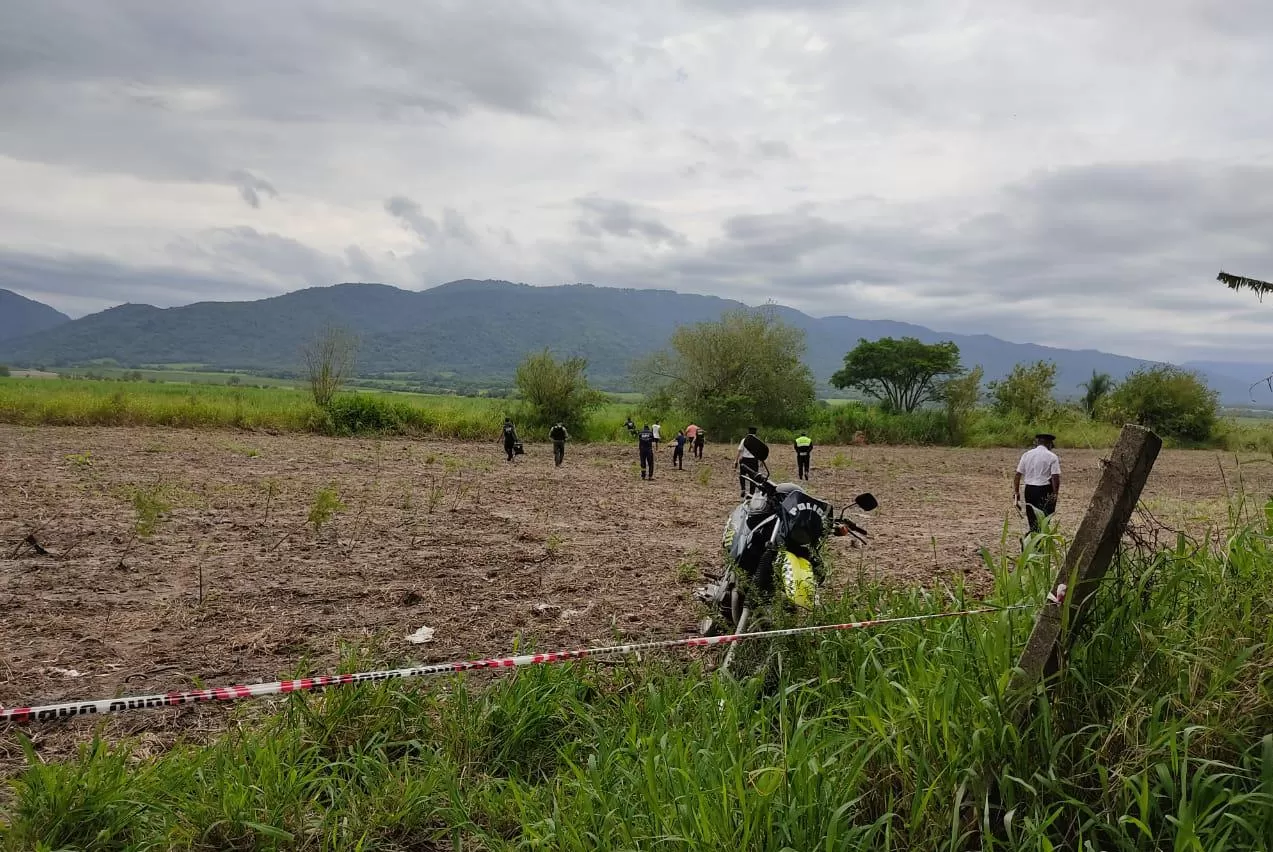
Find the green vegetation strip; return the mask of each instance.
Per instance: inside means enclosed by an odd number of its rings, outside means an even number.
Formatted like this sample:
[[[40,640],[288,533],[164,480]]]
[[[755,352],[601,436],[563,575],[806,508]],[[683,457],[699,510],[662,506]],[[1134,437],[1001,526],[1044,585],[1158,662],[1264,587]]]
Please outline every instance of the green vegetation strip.
[[[372,392],[340,394],[326,410],[315,405],[307,392],[299,389],[53,379],[0,378],[0,422],[20,425],[212,427],[339,435],[384,434],[471,441],[495,441],[504,415],[516,417],[524,440],[546,440],[547,427],[531,426],[532,418],[519,400]],[[1111,446],[1119,432],[1114,424],[1090,419],[1077,410],[1058,408],[1042,421],[1031,421],[987,409],[976,409],[960,422],[955,435],[946,411],[927,409],[895,414],[861,402],[817,406],[809,412],[808,433],[818,445],[850,444],[860,432],[870,443],[893,445],[1028,446],[1041,427],[1057,435],[1062,448],[1102,448]],[[622,421],[631,415],[638,424],[662,420],[665,441],[696,418],[682,411],[654,408],[650,402],[610,402],[592,411],[583,427],[571,427],[572,438],[584,441],[630,441]],[[1243,451],[1273,452],[1273,422],[1223,420],[1207,446]],[[766,429],[763,436],[775,446],[794,440],[794,430]],[[732,441],[741,436],[712,434],[712,440]]]
[[[4,849],[278,849],[282,850],[527,849],[825,850],[980,849],[1224,850],[1273,848],[1273,502],[1255,524],[1196,545],[1183,536],[1166,550],[1125,553],[1117,562],[1052,696],[1037,695],[1020,725],[1004,692],[1031,621],[1025,613],[1004,613],[975,622],[933,622],[880,632],[784,640],[773,677],[733,682],[672,663],[528,669],[490,683],[455,677],[426,690],[373,684],[316,696],[291,696],[274,715],[242,714],[230,730],[206,745],[185,745],[148,757],[140,744],[94,742],[68,762],[45,764],[35,756],[16,779],[0,841]],[[1043,597],[1059,564],[1060,543],[1045,537],[1013,556],[986,557],[997,580],[988,604],[1005,607]],[[966,606],[958,589],[934,597],[860,581],[822,618],[849,621],[875,611],[901,616]],[[349,671],[366,662],[366,650],[347,659]]]

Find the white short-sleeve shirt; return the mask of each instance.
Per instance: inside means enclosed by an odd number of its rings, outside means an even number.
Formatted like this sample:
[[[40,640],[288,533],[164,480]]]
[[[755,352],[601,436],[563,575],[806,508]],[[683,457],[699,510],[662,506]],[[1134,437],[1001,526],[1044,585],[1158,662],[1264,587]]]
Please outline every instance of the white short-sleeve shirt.
[[[1039,445],[1023,454],[1015,471],[1022,475],[1024,483],[1031,486],[1037,486],[1050,485],[1052,475],[1060,475],[1059,457],[1045,446]]]

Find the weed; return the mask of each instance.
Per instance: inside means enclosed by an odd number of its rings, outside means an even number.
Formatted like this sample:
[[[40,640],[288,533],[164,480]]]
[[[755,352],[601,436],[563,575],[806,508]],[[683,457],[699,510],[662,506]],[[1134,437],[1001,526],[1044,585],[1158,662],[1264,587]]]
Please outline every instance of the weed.
[[[564,545],[566,541],[559,533],[554,532],[549,535],[545,542],[545,549],[548,556],[555,557]]]
[[[156,531],[159,523],[163,516],[171,510],[171,505],[164,495],[162,486],[158,485],[148,488],[138,488],[133,490],[131,500],[134,511],[134,531],[139,538],[150,538]]]
[[[336,514],[346,508],[340,498],[337,489],[333,484],[319,489],[315,494],[306,520],[313,528],[316,535]]]
[[[426,501],[429,514],[433,514],[445,499],[445,481],[434,477],[430,477],[430,483],[426,493]]]
[[[94,464],[94,460],[91,451],[85,451],[81,453],[71,454],[66,456],[66,460],[72,465],[79,468],[91,468]]]
[[[830,465],[833,469],[838,471],[843,470],[851,466],[851,460],[842,452],[836,452],[831,460]]]
[[[706,487],[710,485],[712,474],[712,469],[704,464],[697,470],[696,479],[699,485]]]
[[[261,483],[261,489],[266,493],[266,501],[264,511],[264,516],[262,522],[262,526],[268,525],[271,508],[274,498],[278,495],[280,488],[279,482],[273,478],[266,478]]]
[[[691,584],[700,579],[701,573],[698,564],[693,559],[686,559],[677,564],[676,571],[676,577],[678,583],[685,584]]]

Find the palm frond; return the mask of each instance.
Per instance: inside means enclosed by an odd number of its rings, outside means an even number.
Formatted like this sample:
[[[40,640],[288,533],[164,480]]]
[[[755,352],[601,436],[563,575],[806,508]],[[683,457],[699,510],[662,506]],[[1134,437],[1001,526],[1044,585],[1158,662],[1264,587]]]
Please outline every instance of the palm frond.
[[[1225,284],[1231,289],[1237,291],[1250,290],[1256,294],[1258,299],[1262,300],[1263,296],[1269,293],[1273,293],[1273,283],[1247,277],[1233,275],[1220,271],[1217,280]]]

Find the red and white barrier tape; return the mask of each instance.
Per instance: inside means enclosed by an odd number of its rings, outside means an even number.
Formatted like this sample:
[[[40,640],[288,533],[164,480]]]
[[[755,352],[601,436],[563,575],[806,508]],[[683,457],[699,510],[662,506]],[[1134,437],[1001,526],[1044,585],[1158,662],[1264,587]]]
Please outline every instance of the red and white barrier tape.
[[[987,614],[1034,607],[1028,604],[1001,608],[988,608],[826,625],[810,626],[709,637],[654,641],[615,646],[426,665],[390,670],[314,677],[283,681],[137,696],[0,709],[0,722],[16,723],[58,720],[76,717],[217,701],[231,701],[297,692],[316,691],[334,687],[484,669],[499,669],[548,664],[591,657],[627,655],[646,650],[707,647],[743,641],[875,627],[884,625]]]

